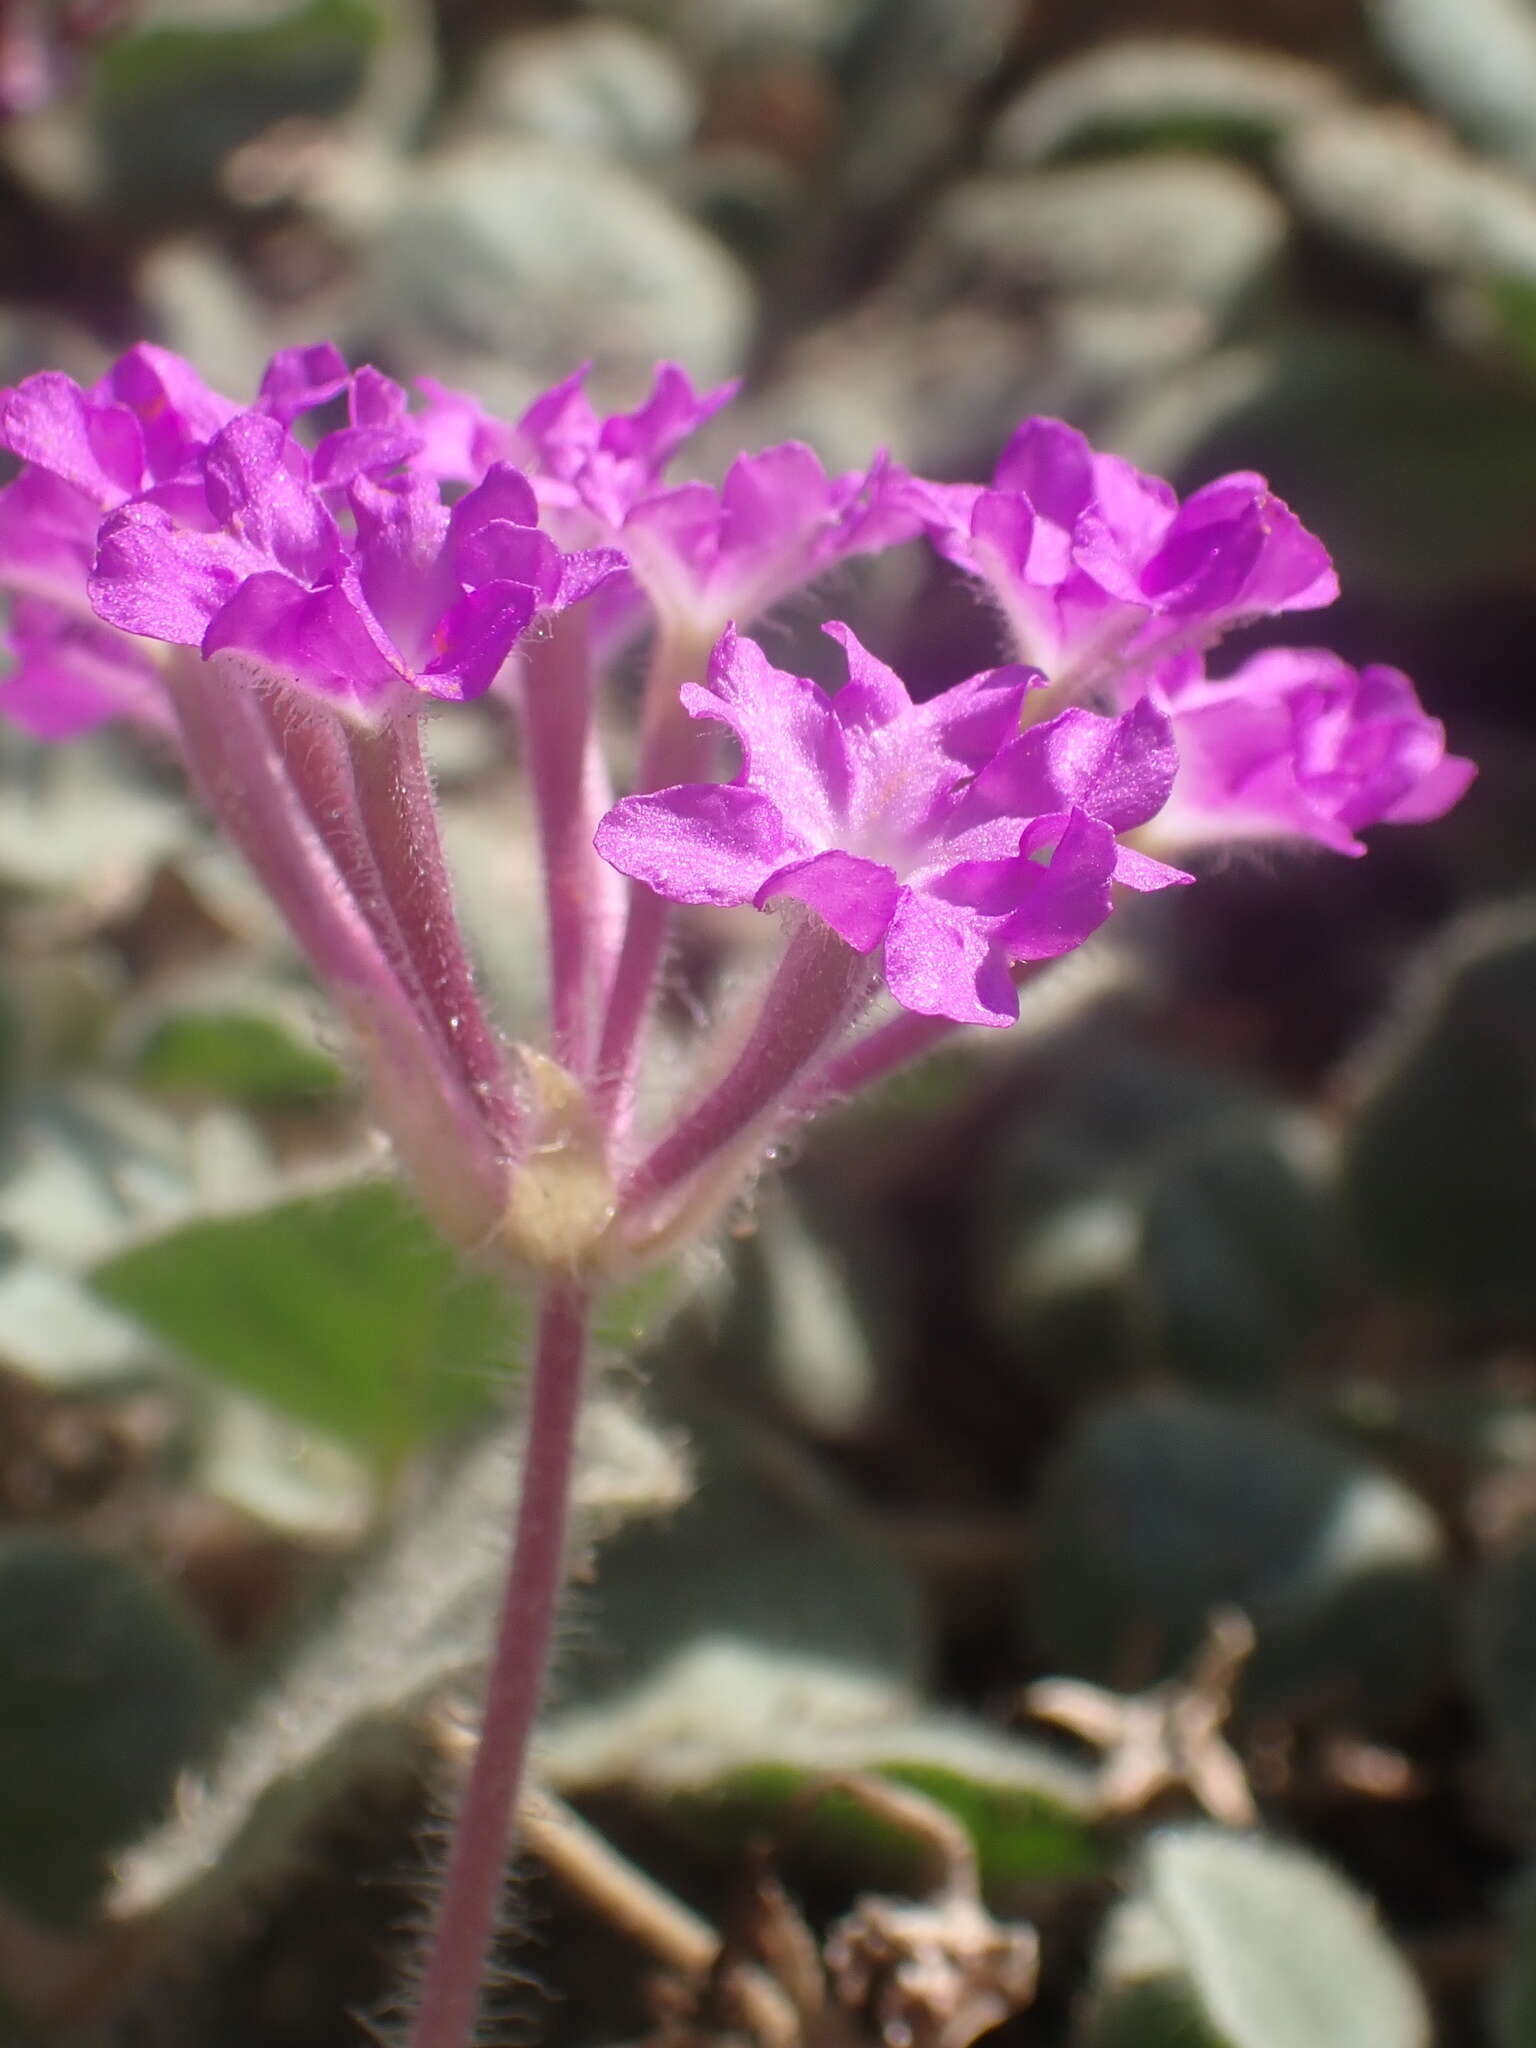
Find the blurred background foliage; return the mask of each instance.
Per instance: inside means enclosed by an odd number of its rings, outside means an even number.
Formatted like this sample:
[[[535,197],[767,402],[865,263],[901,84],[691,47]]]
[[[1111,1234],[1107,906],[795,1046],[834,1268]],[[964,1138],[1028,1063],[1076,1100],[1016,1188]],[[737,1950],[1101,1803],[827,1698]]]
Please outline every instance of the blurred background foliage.
[[[982,474],[1019,415],[1048,410],[1182,482],[1259,467],[1337,553],[1344,600],[1283,629],[1408,669],[1483,775],[1460,811],[1348,862],[1287,852],[1215,863],[1178,902],[1146,901],[1035,993],[1017,1033],[949,1050],[780,1159],[720,1252],[608,1306],[616,1391],[593,1411],[580,1503],[602,1558],[574,1595],[542,1771],[638,1865],[729,1932],[764,1832],[818,1939],[861,1889],[922,1896],[924,1855],[855,1797],[803,1804],[825,1773],[885,1773],[938,1799],[969,1831],[990,1908],[1039,1930],[1039,1995],[995,2039],[1057,2048],[1536,2048],[1536,519],[1536,7],[1503,0],[638,0],[589,7],[496,0],[3,0],[0,22],[0,372],[96,371],[146,333],[243,393],[274,346],[328,335],[398,375],[432,374],[510,412],[586,358],[603,396],[632,400],[659,355],[747,385],[709,451],[801,434],[837,466],[883,445],[933,475]],[[433,1242],[382,1172],[336,1035],[257,893],[187,805],[167,763],[112,735],[51,752],[0,734],[0,2026],[7,2041],[144,2048],[338,2048],[383,2009],[433,1836],[421,1784],[479,1636],[509,1466],[495,1424],[518,1363],[523,1311]],[[728,2031],[535,1856],[519,1898],[510,2024],[565,2044],[719,2042]],[[490,708],[433,732],[465,915],[509,1031],[537,1017],[535,895],[513,748]],[[772,623],[777,658],[814,665],[819,617],[843,615],[926,688],[994,658],[986,614],[913,550],[850,569]],[[688,928],[678,994],[696,1000],[760,934],[707,915]],[[829,1962],[846,2039],[896,2043]]]

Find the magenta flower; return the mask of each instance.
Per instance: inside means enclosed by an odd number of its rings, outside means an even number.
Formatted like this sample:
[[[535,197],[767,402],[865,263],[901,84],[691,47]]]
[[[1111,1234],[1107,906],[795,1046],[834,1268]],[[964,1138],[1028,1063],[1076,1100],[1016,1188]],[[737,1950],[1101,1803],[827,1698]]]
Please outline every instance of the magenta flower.
[[[461,701],[484,693],[539,607],[560,607],[585,593],[612,565],[589,558],[565,559],[536,525],[537,507],[526,478],[501,463],[449,510],[434,482],[412,473],[380,479],[356,472],[344,486],[345,525],[334,516],[303,447],[268,413],[239,414],[210,441],[197,474],[157,486],[110,515],[102,529],[90,596],[99,617],[124,631],[213,653],[232,650],[366,721],[384,715],[408,691]]]
[[[1036,663],[1052,681],[1075,689],[1101,686],[1119,670],[1210,645],[1235,624],[1263,615],[1329,604],[1338,591],[1326,551],[1256,474],[1234,473],[1203,487],[1181,503],[1170,486],[1116,457],[1095,453],[1081,434],[1058,421],[1036,418],[1020,425],[1000,458],[992,486],[913,484],[911,493],[940,552],[986,585],[1005,616],[1019,657]]]
[[[736,394],[735,380],[705,393],[697,393],[685,372],[675,363],[661,363],[649,398],[633,411],[600,417],[585,393],[585,368],[534,400],[511,431],[510,453],[527,469],[554,530],[573,544],[615,540],[631,508],[660,490],[667,467],[683,444]]]
[[[793,441],[735,460],[719,488],[700,482],[686,483],[639,501],[624,520],[617,539],[664,627],[706,642],[714,638],[731,618],[754,621],[795,590],[851,556],[911,540],[922,529],[906,472],[879,455],[868,470],[830,478],[811,448]]]
[[[691,716],[725,723],[741,742],[743,768],[733,784],[692,784],[624,799],[604,817],[595,844],[609,863],[675,902],[765,907],[781,897],[801,901],[858,953],[884,945],[884,975],[893,996],[910,1011],[999,1026],[1018,1016],[1010,964],[1053,957],[1080,945],[1109,913],[1112,878],[1151,888],[1185,877],[1117,846],[1115,834],[1155,814],[1172,784],[1175,762],[1164,718],[1148,705],[1118,720],[1076,710],[1019,735],[1019,708],[1039,675],[1018,666],[985,672],[923,704],[843,626],[830,626],[848,656],[849,681],[833,699],[810,681],[773,668],[756,645],[728,629],[713,652],[707,685],[685,685],[681,698]]]
[[[111,628],[33,596],[15,598],[4,640],[15,662],[0,684],[0,715],[42,740],[68,740],[113,718],[126,717],[157,729],[169,729],[170,719],[158,669],[148,652]]]
[[[23,460],[23,470],[0,494],[0,583],[19,594],[9,638],[19,666],[0,688],[0,711],[45,737],[64,737],[121,714],[165,722],[151,655],[94,617],[88,587],[102,518],[141,493],[194,473],[209,443],[238,413],[237,405],[212,391],[183,360],[162,349],[143,343],[124,354],[89,392],[61,373],[40,373],[0,396],[0,444]],[[268,365],[257,410],[285,421],[333,396],[346,380],[346,367],[333,347],[284,350]]]
[[[1153,695],[1171,718],[1181,762],[1171,801],[1155,827],[1160,842],[1175,846],[1253,838],[1306,838],[1348,856],[1365,852],[1357,832],[1376,823],[1418,823],[1441,817],[1461,798],[1477,771],[1470,761],[1447,753],[1443,725],[1423,712],[1411,681],[1397,669],[1373,665],[1357,671],[1326,650],[1285,648],[1259,654],[1223,681],[1208,680],[1197,657],[1174,661],[1154,679]]]
[[[366,423],[376,431],[404,429],[414,439],[411,467],[443,480],[477,482],[491,462],[511,459],[528,474],[545,524],[564,548],[612,547],[620,550],[664,629],[707,644],[731,617],[751,620],[844,558],[915,537],[924,523],[905,472],[881,457],[866,471],[830,478],[810,448],[791,442],[737,459],[718,488],[699,481],[666,487],[665,471],[683,444],[735,394],[734,382],[700,394],[676,364],[662,363],[650,396],[633,411],[602,416],[587,398],[584,369],[539,396],[513,426],[492,417],[470,396],[419,378],[426,405],[411,415],[397,386]],[[616,630],[633,621],[633,603],[613,588],[606,594]],[[317,474],[334,475],[345,429],[317,453]]]

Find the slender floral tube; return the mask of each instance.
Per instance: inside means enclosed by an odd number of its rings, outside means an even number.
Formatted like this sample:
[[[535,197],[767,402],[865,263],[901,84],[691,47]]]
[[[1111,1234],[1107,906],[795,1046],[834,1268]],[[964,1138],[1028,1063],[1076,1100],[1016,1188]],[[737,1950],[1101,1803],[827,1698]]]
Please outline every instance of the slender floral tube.
[[[654,1002],[672,914],[670,904],[638,879],[629,884],[627,915],[602,1024],[596,1059],[596,1093],[614,1142],[621,1143],[631,1117],[644,1033]],[[642,712],[641,759],[635,794],[655,790],[686,777],[696,755],[714,744],[688,717],[678,699],[679,686],[707,664],[707,649],[690,633],[659,635],[647,675]]]
[[[702,1176],[713,1186],[723,1172],[732,1183],[744,1181],[792,1100],[794,1087],[807,1068],[849,1026],[872,994],[877,980],[870,962],[844,943],[818,919],[808,916],[792,937],[743,1044],[725,1073],[638,1165],[620,1192],[620,1229],[631,1244],[649,1237],[686,1184]]]
[[[321,837],[293,783],[242,664],[176,656],[167,667],[167,685],[176,708],[188,764],[205,800],[287,920],[322,981],[340,1002],[364,1054],[376,1108],[425,1203],[445,1232],[460,1244],[480,1244],[496,1225],[505,1197],[503,1163],[476,1102],[426,1026]]]
[[[422,991],[429,1017],[499,1141],[510,1156],[518,1146],[521,1111],[508,1058],[483,1009],[458,922],[430,776],[423,752],[420,716],[405,709],[375,730],[353,730],[349,743],[361,820],[389,914],[403,936],[412,976]]]
[[[593,804],[602,787],[593,767],[592,677],[585,618],[579,611],[551,619],[546,637],[525,642],[522,649],[522,706],[528,769],[536,806],[546,889],[552,1018],[557,1055],[573,1072],[587,1073],[594,1053],[593,1013],[599,990],[611,979],[612,935],[605,908],[614,900],[610,875],[593,851],[592,836],[600,810]]]
[[[795,1091],[793,1102],[796,1113],[808,1118],[826,1105],[840,1101],[881,1082],[928,1053],[955,1033],[959,1027],[949,1018],[930,1017],[904,1011],[868,1032],[851,1045],[835,1052]]]
[[[545,1679],[554,1619],[564,1573],[570,1488],[583,1387],[587,1302],[580,1293],[557,1286],[547,1291],[541,1308],[522,1476],[510,1562],[484,1697],[479,1743],[467,1777],[443,1881],[409,2048],[466,2048],[474,2037],[486,1965],[501,1896],[512,1816],[516,1810]]]
[[[415,966],[407,937],[388,895],[361,814],[358,788],[346,732],[337,714],[309,697],[275,684],[259,690],[257,701],[275,739],[289,777],[327,851],[403,986],[407,989],[423,1018],[431,1016],[426,991]]]

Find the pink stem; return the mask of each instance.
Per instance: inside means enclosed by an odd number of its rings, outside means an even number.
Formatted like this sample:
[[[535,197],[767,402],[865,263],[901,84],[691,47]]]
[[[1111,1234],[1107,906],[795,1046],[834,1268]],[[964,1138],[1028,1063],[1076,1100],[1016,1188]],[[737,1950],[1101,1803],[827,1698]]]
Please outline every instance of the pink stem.
[[[210,662],[173,660],[166,683],[176,710],[187,762],[205,800],[281,911],[321,979],[341,1001],[365,1055],[378,1112],[429,1207],[446,1233],[459,1243],[479,1243],[496,1224],[505,1199],[503,1168],[479,1109],[423,1019],[298,792],[257,699],[257,685],[224,656]]]
[[[603,1021],[596,1062],[596,1093],[612,1138],[620,1141],[631,1116],[645,1028],[652,1009],[672,914],[671,905],[638,880],[629,884],[628,911]],[[709,734],[699,732],[677,701],[680,685],[707,665],[707,652],[692,636],[660,634],[653,652],[643,702],[641,762],[634,793],[644,793],[688,779],[700,750],[713,751]]]
[[[903,1011],[843,1050],[833,1054],[822,1067],[814,1071],[793,1098],[796,1112],[807,1117],[828,1103],[854,1096],[929,1052],[960,1028],[950,1020]]]
[[[466,2048],[474,2034],[504,1878],[508,1843],[543,1689],[566,1550],[569,1495],[582,1393],[587,1303],[580,1292],[551,1287],[542,1304],[514,1540],[486,1688],[480,1738],[463,1793],[439,1901],[409,2048]]]
[[[645,1027],[651,1012],[671,919],[671,904],[637,880],[630,883],[628,912],[602,1027],[596,1062],[595,1095],[613,1139],[621,1139],[632,1115]]]
[[[377,872],[387,913],[401,933],[413,980],[420,987],[430,1021],[506,1154],[516,1152],[522,1115],[507,1057],[482,1005],[457,916],[428,767],[423,754],[420,716],[404,710],[376,731],[354,730],[350,737],[350,757],[367,850]]]
[[[693,1176],[756,1141],[792,1101],[793,1089],[809,1063],[837,1037],[868,999],[874,984],[870,965],[817,920],[810,917],[793,936],[742,1048],[726,1073],[639,1164],[620,1193],[620,1216],[631,1220]]]
[[[589,806],[596,786],[590,761],[593,687],[585,619],[578,611],[553,618],[546,638],[524,642],[522,688],[524,733],[544,864],[553,1030],[557,1057],[574,1072],[584,1075],[592,1057],[599,986],[605,977],[602,959],[602,908],[608,896],[607,872],[591,845],[597,821]]]
[[[829,1058],[794,1094],[793,1105],[797,1117],[808,1118],[827,1104],[845,1099],[881,1082],[899,1070],[925,1056],[961,1028],[950,1019],[902,1011]],[[1055,963],[1051,960],[1017,964],[1011,972],[1016,986],[1023,988]]]

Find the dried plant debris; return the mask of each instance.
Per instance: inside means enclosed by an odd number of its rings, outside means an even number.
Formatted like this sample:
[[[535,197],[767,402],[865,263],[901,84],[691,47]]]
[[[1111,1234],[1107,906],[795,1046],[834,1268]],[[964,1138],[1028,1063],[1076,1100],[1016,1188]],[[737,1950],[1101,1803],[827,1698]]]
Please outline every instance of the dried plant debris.
[[[1206,1642],[1184,1677],[1127,1698],[1079,1681],[1058,1678],[1038,1681],[1025,1692],[1024,1704],[1032,1715],[1068,1729],[1102,1753],[1095,1795],[1104,1815],[1117,1818],[1141,1813],[1167,1793],[1184,1793],[1214,1820],[1231,1827],[1255,1826],[1258,1817],[1241,1760],[1224,1737],[1223,1727],[1231,1711],[1234,1688],[1256,1641],[1250,1622],[1236,1610],[1221,1610],[1212,1617]]]
[[[974,1848],[956,1817],[928,1797],[880,1778],[857,1774],[813,1784],[797,1801],[790,1827],[833,1790],[914,1838],[940,1864],[937,1880],[929,1894],[912,1900],[867,1893],[817,1941],[776,1874],[773,1850],[763,1844],[754,1852],[706,1970],[678,1974],[660,1996],[662,2011],[649,2048],[694,2048],[741,2031],[760,2048],[964,2048],[1033,2002],[1038,1974],[1038,1943],[1033,1927],[995,1919],[980,1898]],[[670,1940],[668,1962],[704,1931],[686,1914],[687,1941]],[[588,1875],[584,1896],[602,1908],[604,1888]],[[558,1864],[567,1881],[582,1882],[568,1855]]]

